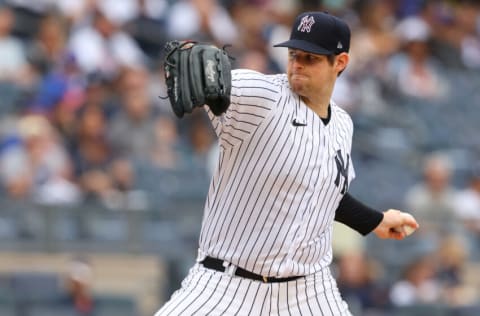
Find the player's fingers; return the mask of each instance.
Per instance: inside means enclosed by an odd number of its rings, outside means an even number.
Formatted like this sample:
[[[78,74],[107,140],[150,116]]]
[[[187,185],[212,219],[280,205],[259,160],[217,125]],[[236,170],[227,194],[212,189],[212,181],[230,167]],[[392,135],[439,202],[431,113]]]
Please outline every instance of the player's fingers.
[[[412,215],[408,213],[402,213],[403,223],[401,224],[406,225],[407,225],[415,229],[417,229],[419,228],[419,224],[418,223]]]
[[[389,233],[390,234],[390,238],[396,239],[397,240],[401,240],[405,238],[406,236],[406,234],[400,229],[391,229]]]

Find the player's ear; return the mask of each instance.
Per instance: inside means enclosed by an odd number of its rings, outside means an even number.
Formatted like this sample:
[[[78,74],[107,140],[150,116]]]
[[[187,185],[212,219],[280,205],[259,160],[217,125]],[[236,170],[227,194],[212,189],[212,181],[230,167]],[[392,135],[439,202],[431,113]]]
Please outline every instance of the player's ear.
[[[335,61],[334,67],[336,68],[338,74],[344,71],[348,64],[349,60],[349,54],[345,52],[342,52],[336,56]]]

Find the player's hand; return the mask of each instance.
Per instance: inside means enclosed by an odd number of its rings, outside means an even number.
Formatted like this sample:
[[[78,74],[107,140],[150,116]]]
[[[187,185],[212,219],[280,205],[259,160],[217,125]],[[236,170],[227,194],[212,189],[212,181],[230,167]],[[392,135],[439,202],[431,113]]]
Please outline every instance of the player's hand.
[[[165,46],[164,70],[168,96],[174,113],[180,118],[186,113],[191,113],[194,108],[208,105],[214,115],[219,116],[225,112],[230,104],[231,82],[231,66],[230,59],[225,49],[221,49],[209,44],[205,44],[189,41],[169,41]]]
[[[377,237],[384,239],[388,238],[393,239],[401,240],[412,233],[415,230],[419,228],[419,224],[417,222],[414,217],[407,213],[398,210],[392,209],[388,209],[384,214],[384,218],[377,227],[373,230]]]

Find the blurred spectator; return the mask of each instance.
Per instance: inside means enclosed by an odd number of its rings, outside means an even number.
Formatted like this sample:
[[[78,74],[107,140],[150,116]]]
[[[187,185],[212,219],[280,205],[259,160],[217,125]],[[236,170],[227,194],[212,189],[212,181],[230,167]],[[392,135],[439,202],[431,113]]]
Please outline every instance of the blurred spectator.
[[[138,0],[124,0],[120,1],[116,0],[96,0],[96,7],[104,14],[107,19],[116,25],[121,26],[135,18],[138,14],[139,9]]]
[[[92,105],[97,106],[103,110],[107,118],[110,119],[115,113],[119,111],[118,99],[121,97],[116,93],[115,85],[117,81],[111,81],[100,73],[96,72],[88,75],[87,78],[87,84],[85,90],[85,105]]]
[[[126,159],[119,153],[115,154],[112,150],[112,143],[109,142],[107,137],[108,127],[104,111],[98,105],[92,104],[88,104],[79,111],[80,116],[74,142],[71,144],[72,152],[76,166],[76,175],[88,200],[101,202],[105,206],[112,209],[145,209],[147,206],[146,198],[142,192],[135,189],[135,172],[130,160]],[[122,137],[127,137],[128,134],[122,134]]]
[[[161,16],[165,13],[168,4],[166,0],[124,0],[120,1],[112,0],[78,0],[74,1],[66,0],[55,0],[57,8],[61,11],[62,14],[68,18],[73,26],[77,25],[85,20],[86,16],[96,8],[101,8],[102,11],[106,13],[107,18],[118,24],[123,26],[133,20],[140,15],[144,15],[157,18]]]
[[[175,120],[170,116],[161,116],[156,120],[155,127],[155,143],[152,149],[151,161],[154,166],[163,169],[167,169],[174,170],[182,166],[184,162],[183,151],[180,146],[181,144],[179,132]]]
[[[333,99],[350,113],[359,113],[375,117],[381,116],[388,111],[388,102],[383,94],[383,82],[379,79],[384,76],[388,59],[399,50],[399,40],[394,31],[395,23],[395,7],[392,1],[375,0],[355,1],[353,7],[357,16],[348,18],[353,29],[350,50],[351,61],[345,71],[339,79],[339,83],[333,94]]]
[[[146,210],[148,206],[148,201],[146,193],[136,188],[136,176],[134,168],[130,160],[123,158],[118,158],[111,163],[108,171],[112,182],[112,186],[108,192],[103,197],[103,201],[104,205],[113,210]]]
[[[7,6],[3,4],[0,4],[0,82],[5,81],[20,82],[24,81],[27,73],[27,66],[24,48],[20,40],[14,37],[11,33],[15,17],[11,9]]]
[[[192,121],[189,128],[189,144],[192,151],[189,154],[197,169],[199,167],[206,170],[212,176],[218,160],[219,150],[216,135],[206,117],[202,115],[197,115]]]
[[[435,279],[436,273],[435,263],[432,257],[427,255],[415,260],[407,266],[401,278],[394,283],[390,291],[390,300],[394,306],[404,306],[421,303],[436,303],[440,302],[441,296],[441,288],[439,282]]]
[[[474,0],[444,1],[427,0],[423,2],[423,7],[420,14],[424,21],[428,23],[432,32],[432,53],[445,65],[452,68],[465,68],[478,69],[480,57],[479,34],[478,25],[479,3]]]
[[[460,237],[453,235],[449,235],[443,239],[438,248],[437,259],[438,257],[438,279],[441,283],[443,301],[447,303],[450,306],[464,306],[473,304],[478,301],[478,292],[470,281],[465,279],[465,271],[467,267],[467,263],[469,259],[467,246],[465,241]]]
[[[380,309],[385,307],[388,303],[388,295],[385,290],[385,287],[381,286],[377,279],[381,276],[378,265],[372,261],[361,251],[350,251],[343,254],[339,259],[337,264],[338,270],[338,274],[337,281],[340,292],[342,296],[348,303],[351,309],[354,314],[363,315],[370,309]]]
[[[109,78],[113,78],[117,73],[121,66],[133,67],[144,64],[145,60],[143,53],[133,39],[126,33],[121,30],[118,24],[108,18],[108,16],[101,8],[97,8],[93,13],[93,20],[91,25],[87,25],[74,30],[70,37],[69,44],[69,48],[71,52],[75,57],[82,71],[88,74],[98,72]]]
[[[33,200],[40,204],[51,205],[74,204],[80,202],[81,194],[79,190],[72,180],[73,174],[73,167],[69,157],[58,138],[58,136],[48,120],[41,116],[35,115],[30,115],[23,118],[19,121],[19,132],[26,151],[28,162],[24,167],[31,175],[31,179]]]
[[[79,120],[79,114],[83,113],[83,108],[95,107],[102,110],[105,119],[112,115],[118,106],[114,101],[115,98],[111,90],[111,83],[106,80],[99,74],[92,74],[88,76],[82,77],[73,74],[69,85],[53,108],[49,118],[63,139],[64,145],[70,152],[77,152],[75,147],[78,143],[78,130],[82,120]],[[53,94],[58,93],[58,91],[53,91]],[[81,72],[79,75],[83,75]]]
[[[78,67],[78,65],[73,55],[68,54],[62,56],[57,62],[58,64],[41,78],[38,89],[34,95],[31,103],[27,109],[28,111],[45,115],[51,118],[57,109],[61,110],[68,109],[71,111],[75,111],[83,104],[85,96],[85,77]]]
[[[160,57],[165,43],[167,39],[165,16],[167,9],[167,0],[138,0],[138,13],[133,19],[129,21],[125,28],[128,32],[136,41],[145,54],[154,60]]]
[[[52,3],[57,0],[38,0],[34,1],[28,0],[6,0],[2,1],[8,3],[14,7],[19,8],[29,9],[30,10],[37,13],[42,14],[44,13],[53,7]]]
[[[427,23],[419,17],[409,17],[399,23],[396,30],[402,44],[402,51],[395,54],[389,59],[387,71],[386,75],[391,84],[402,94],[406,96],[427,99],[439,99],[446,96],[448,89],[446,81],[439,72],[441,66],[437,64],[430,52],[429,42],[430,36],[430,29]]]
[[[468,68],[477,70],[480,69],[480,28],[479,24],[480,8],[480,4],[478,1],[468,0],[458,1],[453,7],[455,21],[459,36],[455,39],[458,43],[461,59],[464,65]]]
[[[357,10],[360,23],[357,28],[352,34],[352,39],[350,48],[352,61],[348,68],[355,73],[360,72],[360,76],[364,72],[382,73],[386,59],[397,51],[399,46],[399,42],[394,31],[395,23],[394,8],[391,1],[377,0],[368,0],[364,1],[356,1],[355,9]]]
[[[253,49],[250,47],[255,47],[255,49],[267,45],[265,49],[269,57],[278,69],[281,72],[285,72],[288,61],[288,57],[287,48],[274,47],[273,45],[288,39],[290,35],[290,26],[295,16],[285,19],[287,21],[272,22],[267,32],[264,30],[265,26],[265,13],[254,8],[250,8],[250,12],[244,12],[242,16],[244,23],[247,26],[241,28],[245,33],[241,35],[246,39],[245,43],[251,42],[250,45],[246,45],[247,49]],[[254,41],[263,38],[260,36],[252,36],[249,34],[257,34],[255,33],[266,34],[266,39],[267,43],[257,43]],[[249,17],[255,14],[259,16],[255,19],[257,22],[255,28],[248,24],[249,18]],[[240,13],[241,12],[246,9],[239,8]],[[249,29],[253,28],[253,30]]]
[[[217,0],[182,0],[174,3],[167,15],[167,28],[169,37],[182,40],[194,38],[201,41],[213,41],[221,45],[235,43],[237,40],[237,32],[234,22],[227,11],[220,4]]]
[[[66,55],[67,25],[63,17],[56,14],[50,14],[43,17],[40,22],[37,32],[27,48],[27,56],[30,63],[40,75],[45,75],[56,66],[58,65],[58,61],[64,59]]]
[[[454,209],[455,197],[456,189],[451,185],[452,167],[451,163],[447,157],[439,154],[432,154],[425,159],[423,167],[423,180],[408,190],[405,197],[405,202],[408,210],[417,217],[421,225],[421,231],[425,233],[439,235],[445,232],[456,228]]]
[[[148,73],[142,69],[125,69],[121,76],[121,108],[110,120],[109,125],[106,131],[109,143],[111,144],[114,156],[128,156],[145,160],[149,159],[153,147],[155,143],[155,128],[156,116],[148,92]]]
[[[28,40],[32,38],[37,31],[39,23],[41,19],[49,10],[53,8],[52,0],[38,0],[34,1],[28,0],[4,0],[3,2],[7,3],[12,9],[14,13],[15,17],[15,22],[13,30],[14,34],[23,40]]]
[[[447,66],[452,69],[463,68],[458,43],[456,43],[459,36],[459,32],[456,26],[453,12],[451,6],[452,2],[431,0],[427,0],[423,2],[418,15],[428,24],[431,34],[430,43],[431,49],[431,53],[440,61],[442,65]]]
[[[106,197],[110,191],[112,186],[112,181],[108,171],[108,167],[112,160],[112,155],[110,146],[106,138],[106,120],[104,112],[95,105],[88,105],[79,111],[77,130],[74,141],[70,146],[75,165],[75,174],[87,198],[92,199],[101,199]]]
[[[133,165],[130,160],[124,159],[116,159],[112,164],[110,172],[111,173],[114,185],[114,189],[108,199],[108,206],[112,209],[132,210],[136,211],[140,210],[144,211],[148,209],[149,203],[147,196],[145,192],[136,188],[136,174]]]
[[[238,68],[242,68],[254,70],[266,74],[270,73],[274,73],[274,70],[269,59],[267,55],[266,55],[260,51],[252,50],[248,50],[240,57]]]
[[[276,6],[267,7],[261,3],[252,2],[248,4],[238,2],[231,9],[232,14],[238,27],[238,40],[233,48],[238,47],[242,50],[261,51],[268,57],[273,56],[277,53],[281,54],[284,49],[273,49],[273,40],[279,39],[275,43],[288,39],[289,31],[288,23],[296,16],[288,16],[284,19],[280,19],[276,10],[280,7]],[[278,64],[283,66],[280,59]],[[269,43],[266,42],[269,38]]]
[[[73,306],[79,316],[90,316],[94,315],[94,310],[95,304],[92,291],[93,281],[93,273],[92,268],[87,260],[81,258],[77,258],[72,260],[65,276],[65,286],[67,294],[66,293],[65,304],[68,305]]]
[[[26,150],[18,133],[12,127],[8,132],[4,132],[1,138],[0,155],[0,176],[2,187],[2,191],[8,196],[15,199],[20,199],[29,197],[33,180],[29,169],[25,168],[29,164]],[[11,125],[7,120],[3,119],[2,124],[3,127]]]
[[[74,29],[82,23],[84,23],[88,16],[94,9],[96,5],[96,0],[79,0],[75,1],[65,0],[56,0],[56,8],[61,15],[67,20],[68,29]]]
[[[428,2],[432,2],[429,0],[424,0],[420,1],[416,0],[405,0],[403,1],[397,1],[396,10],[397,14],[400,18],[404,18],[408,16],[420,14],[427,5]]]
[[[456,197],[455,208],[456,214],[464,221],[467,226],[475,232],[480,233],[480,163],[477,163],[477,165],[473,167],[469,175],[469,180],[468,187],[464,189],[459,192]]]
[[[471,245],[472,253],[477,260],[480,255],[478,250],[480,243],[480,165],[478,162],[477,165],[473,167],[468,180],[468,187],[458,192],[458,193],[455,199],[455,214],[463,224],[469,234],[468,235]]]

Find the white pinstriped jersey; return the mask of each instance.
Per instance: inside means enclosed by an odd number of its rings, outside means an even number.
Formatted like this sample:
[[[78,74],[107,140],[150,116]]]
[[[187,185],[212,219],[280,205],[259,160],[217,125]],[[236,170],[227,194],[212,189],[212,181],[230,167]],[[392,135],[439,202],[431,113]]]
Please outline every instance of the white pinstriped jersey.
[[[332,255],[331,245],[332,227],[336,209],[354,175],[354,169],[351,161],[352,121],[346,112],[331,102],[331,118],[327,125],[290,90],[286,75],[265,75],[249,70],[233,70],[232,75],[232,94],[230,107],[224,115],[216,117],[207,110],[219,139],[220,149],[219,162],[210,186],[205,208],[200,237],[200,257],[207,255],[227,261],[257,274],[282,277],[294,275],[305,275],[317,272],[331,263]]]

